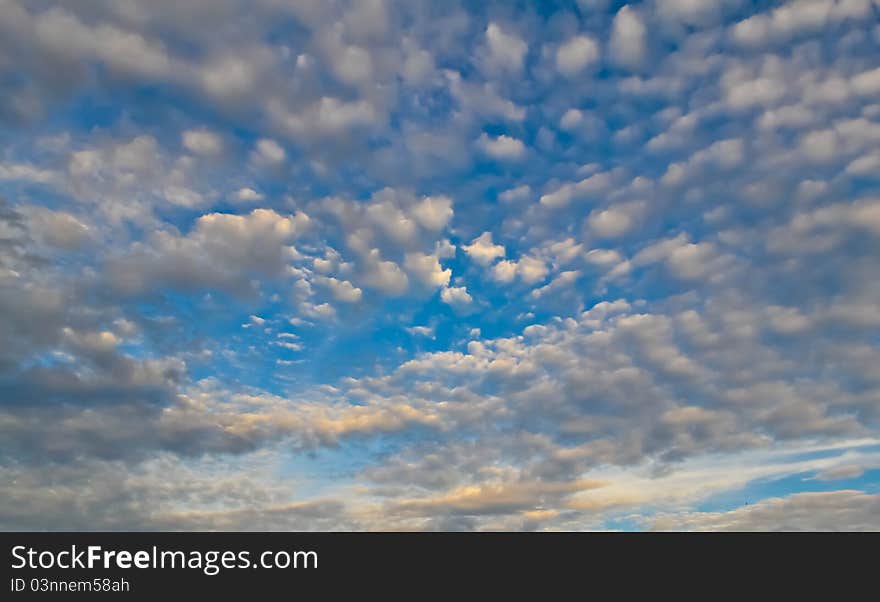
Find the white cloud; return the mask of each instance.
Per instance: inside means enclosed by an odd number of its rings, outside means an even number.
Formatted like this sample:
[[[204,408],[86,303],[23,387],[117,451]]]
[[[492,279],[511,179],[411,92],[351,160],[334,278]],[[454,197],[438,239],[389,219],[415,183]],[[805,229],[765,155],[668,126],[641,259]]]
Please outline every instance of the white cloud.
[[[573,130],[583,121],[583,115],[581,111],[576,109],[570,109],[565,112],[560,120],[560,127],[565,130]]]
[[[275,140],[267,138],[262,138],[257,141],[255,145],[254,151],[252,156],[256,162],[271,165],[276,165],[282,163],[286,157],[286,151]]]
[[[188,150],[198,155],[211,157],[219,155],[223,150],[223,142],[221,137],[216,133],[206,129],[198,129],[194,130],[187,130],[182,135],[182,142],[184,147]]]
[[[473,300],[471,295],[467,291],[466,287],[447,287],[442,289],[441,294],[442,301],[454,307],[465,307],[470,306]]]
[[[876,520],[880,512],[880,495],[851,490],[797,493],[786,497],[776,497],[724,512],[695,512],[675,514],[662,514],[651,520],[650,525],[655,530],[741,531],[873,531],[880,529],[880,521]]]
[[[837,157],[840,142],[837,133],[831,129],[823,129],[825,130],[813,131],[803,136],[800,142],[800,148],[806,158],[812,161],[820,163],[831,161]]]
[[[507,260],[503,260],[495,264],[493,268],[493,276],[497,281],[505,283],[511,282],[517,277],[527,284],[533,284],[544,279],[549,272],[549,269],[543,261],[535,257],[527,256],[523,256],[517,261]]]
[[[412,210],[412,214],[416,221],[423,227],[432,231],[440,231],[448,224],[453,215],[452,203],[452,199],[447,196],[431,196],[425,197],[414,206]]]
[[[447,286],[450,280],[452,273],[451,269],[443,269],[436,255],[432,255],[415,252],[406,254],[404,262],[404,266],[410,275],[414,276],[425,285],[431,287],[443,287]]]
[[[378,249],[372,249],[365,258],[366,270],[363,281],[369,286],[392,296],[402,295],[407,289],[409,281],[407,276],[395,262],[382,259]]]
[[[538,299],[549,294],[558,294],[571,286],[581,276],[581,272],[577,270],[567,270],[559,273],[551,282],[544,286],[533,290],[531,294],[532,298]]]
[[[44,49],[61,57],[100,60],[114,73],[131,77],[164,78],[171,73],[173,62],[161,42],[149,39],[136,32],[127,31],[106,23],[93,27],[86,25],[75,16],[60,8],[40,13],[33,21],[33,32],[37,40]]]
[[[592,37],[585,35],[579,35],[568,40],[559,47],[556,52],[556,65],[558,70],[564,75],[571,77],[576,75],[588,66],[598,61],[600,54],[598,43]]]
[[[285,216],[268,209],[256,209],[247,215],[212,213],[201,216],[190,233],[182,235],[169,231],[156,232],[148,242],[134,244],[128,253],[111,261],[109,275],[112,287],[130,293],[142,292],[148,287],[155,287],[160,283],[182,289],[205,287],[215,287],[234,292],[250,291],[252,280],[259,276],[281,276],[294,248],[289,244],[307,228],[310,220],[305,213]]]
[[[332,64],[334,72],[342,82],[350,84],[365,84],[371,80],[373,72],[373,64],[371,54],[364,48],[353,45],[340,47],[335,53]]]
[[[744,160],[746,151],[746,143],[740,138],[732,138],[718,141],[705,148],[695,151],[685,162],[671,163],[661,179],[661,183],[668,186],[679,186],[687,184],[694,178],[704,177],[708,167],[724,171],[733,169],[739,166]]]
[[[41,183],[51,183],[56,179],[56,175],[53,171],[39,168],[32,165],[17,163],[0,163],[0,180],[12,180],[29,181]]]
[[[486,231],[482,234],[473,240],[470,245],[463,245],[462,248],[473,260],[484,266],[490,264],[496,259],[505,256],[505,248],[501,245],[494,244],[491,232]]]
[[[607,190],[612,181],[611,175],[607,172],[601,172],[587,177],[577,182],[563,184],[551,192],[544,194],[540,197],[540,201],[541,205],[554,209],[566,206],[573,200],[600,194]]]
[[[505,135],[500,135],[496,137],[490,137],[483,132],[476,142],[478,147],[486,154],[498,160],[516,160],[521,158],[526,152],[526,148],[522,141],[513,137]]]
[[[246,187],[238,190],[235,194],[235,199],[241,202],[255,202],[260,201],[264,199],[265,196],[251,188]]]
[[[485,33],[488,50],[488,55],[486,59],[486,63],[490,70],[507,70],[516,73],[522,71],[524,59],[528,49],[526,42],[516,35],[505,31],[502,27],[495,23],[489,23]]]
[[[415,336],[422,336],[432,338],[434,337],[434,328],[431,326],[418,326],[407,327],[406,331]]]
[[[880,68],[875,69],[862,72],[852,77],[850,84],[853,90],[859,94],[867,96],[873,96],[880,95]]]
[[[502,96],[493,82],[487,82],[481,85],[463,79],[460,73],[450,70],[444,70],[444,76],[448,82],[450,91],[463,111],[474,116],[479,116],[489,118],[501,118],[513,122],[521,122],[526,116],[525,108]]]
[[[880,151],[875,153],[864,155],[853,160],[846,168],[846,172],[853,175],[875,177],[880,177]]]
[[[348,281],[330,277],[319,279],[324,285],[328,287],[335,299],[349,303],[354,303],[360,301],[362,297],[362,290]]]
[[[611,37],[609,44],[610,55],[616,64],[631,68],[637,68],[642,65],[646,57],[647,50],[646,45],[646,28],[640,15],[627,4],[618,11],[613,21]]]
[[[588,219],[588,223],[592,232],[603,238],[615,238],[626,234],[635,224],[638,217],[644,210],[645,205],[641,201],[615,204],[605,209],[597,209],[591,212]]]
[[[666,0],[658,5],[658,11],[661,17],[685,24],[699,26],[706,26],[716,21],[720,16],[722,4],[719,0]]]
[[[313,138],[323,135],[342,135],[350,130],[369,126],[377,123],[380,117],[376,109],[369,101],[364,99],[345,101],[335,97],[325,96],[302,110],[293,110],[276,99],[268,103],[269,114],[274,120],[287,134],[296,138]]]
[[[671,274],[684,280],[699,280],[710,277],[718,279],[724,277],[724,269],[728,264],[729,258],[721,253],[713,243],[709,242],[691,243],[687,234],[681,234],[676,237],[662,240],[647,246],[634,256],[631,263],[636,266],[642,266],[664,261],[667,268]]]
[[[29,213],[28,218],[33,232],[40,238],[51,245],[65,249],[78,249],[93,236],[92,228],[74,215],[64,211],[55,211],[42,208],[34,208]]]
[[[499,194],[499,199],[503,202],[508,203],[512,203],[520,201],[527,200],[533,191],[530,186],[525,184],[506,190]]]
[[[817,31],[826,26],[851,19],[856,20],[870,18],[873,10],[868,0],[793,0],[770,11],[751,16],[741,21],[732,27],[732,36],[738,43],[748,46],[757,46],[784,41],[801,34]]]

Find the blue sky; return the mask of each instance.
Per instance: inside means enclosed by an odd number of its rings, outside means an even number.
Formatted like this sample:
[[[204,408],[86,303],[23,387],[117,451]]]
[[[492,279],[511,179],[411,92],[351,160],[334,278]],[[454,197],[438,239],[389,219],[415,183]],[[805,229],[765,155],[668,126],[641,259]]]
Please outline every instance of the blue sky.
[[[880,330],[880,5],[874,0],[579,2],[435,2],[269,0],[28,2],[0,0],[0,475],[0,527],[7,529],[877,529],[880,504]]]

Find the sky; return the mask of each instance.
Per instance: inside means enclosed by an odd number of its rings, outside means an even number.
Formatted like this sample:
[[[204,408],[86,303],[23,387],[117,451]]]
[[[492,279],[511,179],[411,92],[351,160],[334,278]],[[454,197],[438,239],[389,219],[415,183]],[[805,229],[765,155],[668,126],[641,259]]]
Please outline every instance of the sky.
[[[0,530],[651,530],[880,529],[880,0],[709,0],[493,2],[346,0],[0,0]]]

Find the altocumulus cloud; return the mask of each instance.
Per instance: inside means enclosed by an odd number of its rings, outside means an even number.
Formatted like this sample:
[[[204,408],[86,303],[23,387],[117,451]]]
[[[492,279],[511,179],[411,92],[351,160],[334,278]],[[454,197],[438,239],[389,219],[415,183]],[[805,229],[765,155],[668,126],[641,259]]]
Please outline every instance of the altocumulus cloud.
[[[880,4],[870,0],[791,0],[754,6],[741,2],[563,2],[547,7],[389,0],[308,2],[63,3],[0,0],[0,140],[0,481],[0,526],[4,529],[880,529],[880,347],[880,180]]]

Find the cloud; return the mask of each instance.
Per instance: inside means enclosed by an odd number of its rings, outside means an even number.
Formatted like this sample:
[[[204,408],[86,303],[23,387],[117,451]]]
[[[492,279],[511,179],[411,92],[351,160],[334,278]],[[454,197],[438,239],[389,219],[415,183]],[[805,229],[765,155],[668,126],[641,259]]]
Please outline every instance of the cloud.
[[[373,248],[367,256],[365,260],[367,271],[364,277],[364,284],[393,296],[403,294],[407,289],[409,284],[409,280],[406,274],[400,268],[397,264],[391,261],[381,259],[379,251]]]
[[[818,30],[822,27],[850,19],[858,20],[870,17],[873,12],[869,2],[857,0],[797,0],[783,4],[770,11],[751,16],[737,23],[732,29],[732,36],[740,45],[757,46],[784,41],[800,34]]]
[[[878,412],[880,220],[877,168],[880,119],[876,7],[867,0],[795,0],[767,6],[683,0],[638,4],[581,3],[581,11],[500,9],[371,1],[286,3],[140,3],[136,5],[0,1],[0,120],[5,126],[0,175],[0,474],[0,525],[9,529],[602,529],[626,524],[644,528],[873,528]]]
[[[505,248],[501,245],[494,244],[491,232],[485,232],[472,241],[470,245],[465,245],[461,247],[473,260],[482,265],[487,265],[491,263],[496,259],[505,256]]]
[[[360,301],[362,297],[362,293],[361,289],[354,286],[351,282],[334,278],[322,278],[321,281],[328,287],[335,298],[341,301],[352,303]]]
[[[172,68],[172,61],[161,43],[147,39],[138,33],[126,31],[112,25],[104,24],[91,28],[83,23],[75,16],[57,8],[42,13],[32,21],[33,32],[38,42],[46,51],[65,57],[99,60],[111,70],[123,75],[134,77],[164,78]]]
[[[646,28],[640,15],[627,4],[619,10],[614,18],[609,45],[610,56],[615,63],[623,67],[636,68],[640,67],[645,60],[647,51],[646,44]]]
[[[568,77],[573,77],[579,73],[588,66],[598,61],[600,54],[598,43],[591,37],[586,35],[580,35],[571,38],[565,42],[557,49],[555,57],[557,69],[564,75]]]
[[[282,163],[286,157],[286,151],[275,140],[263,138],[257,141],[253,153],[253,157],[256,162],[269,165],[276,165]]]
[[[196,130],[187,130],[182,135],[182,142],[184,147],[188,150],[196,154],[206,156],[218,156],[223,150],[223,145],[222,138],[217,134],[206,129],[200,129]]]
[[[54,172],[37,168],[31,165],[23,164],[2,164],[0,167],[0,179],[7,180],[21,180],[42,183],[50,183],[55,180],[55,176]]]
[[[511,122],[522,122],[526,114],[525,108],[502,96],[497,90],[497,86],[492,82],[488,82],[482,85],[471,83],[463,79],[460,73],[446,69],[444,74],[449,84],[450,92],[464,111],[478,117],[493,118],[502,118]]]
[[[514,73],[518,73],[522,70],[525,56],[528,50],[527,43],[514,34],[506,32],[502,27],[495,23],[490,23],[486,29],[485,34],[488,52],[484,62],[490,70],[508,70]]]
[[[41,208],[34,208],[28,217],[31,225],[31,230],[35,235],[51,245],[64,249],[73,250],[79,248],[92,237],[91,227],[73,215],[63,211],[54,211]]]
[[[441,290],[441,298],[443,302],[454,307],[463,308],[470,306],[473,301],[472,296],[467,291],[466,287],[446,287]]]
[[[346,101],[338,98],[326,96],[302,110],[293,111],[278,100],[269,102],[268,111],[279,128],[293,138],[313,139],[319,136],[334,135],[342,135],[353,129],[367,127],[377,123],[380,117],[373,105],[367,100]]]
[[[436,497],[425,499],[400,500],[394,504],[394,510],[404,513],[423,513],[432,514],[441,511],[471,515],[505,513],[518,510],[535,508],[545,496],[563,496],[574,492],[602,485],[591,481],[578,482],[549,483],[509,482],[486,483],[460,487]]]
[[[500,201],[511,203],[527,199],[531,193],[531,187],[528,185],[521,185],[516,187],[506,190],[499,195]]]
[[[238,190],[235,194],[236,200],[243,202],[258,202],[263,200],[264,196],[260,193],[251,188],[246,187]]]
[[[665,515],[652,520],[652,527],[659,530],[766,531],[871,531],[879,529],[876,518],[880,497],[859,491],[841,490],[842,491],[798,493],[784,498],[773,498],[727,512],[703,513],[692,513],[680,515]]]
[[[425,228],[429,230],[436,231],[442,230],[448,223],[453,216],[452,201],[449,197],[443,196],[437,196],[433,197],[425,197],[413,207],[412,213],[416,221]]]
[[[476,141],[477,145],[484,153],[497,160],[507,161],[520,159],[526,153],[526,147],[522,141],[513,137],[502,134],[496,137],[491,137],[484,133]]]
[[[577,182],[563,184],[554,190],[540,196],[540,203],[549,208],[556,208],[563,207],[569,204],[572,200],[591,196],[606,190],[611,182],[611,176],[606,172],[601,172],[587,177]]]
[[[492,269],[493,277],[500,282],[509,283],[518,277],[524,282],[529,284],[533,284],[543,279],[547,274],[549,270],[544,262],[537,258],[529,256],[523,256],[518,261],[510,260],[503,260],[495,264]]]
[[[419,253],[406,253],[404,265],[410,275],[414,276],[426,286],[433,287],[443,287],[447,286],[450,280],[452,273],[451,269],[443,269],[439,261],[437,256]]]
[[[644,203],[636,202],[621,203],[602,210],[595,210],[588,216],[588,223],[592,231],[602,238],[615,238],[623,235],[635,225],[635,221],[644,210]]]
[[[251,280],[256,275],[267,277],[281,277],[294,249],[288,244],[305,229],[310,220],[305,213],[285,216],[268,209],[256,209],[246,215],[211,213],[199,217],[192,231],[183,236],[169,231],[155,232],[148,243],[136,243],[124,254],[109,261],[107,275],[110,286],[127,294],[145,294],[159,283],[183,289],[202,288],[216,288],[242,294],[251,289]]]

